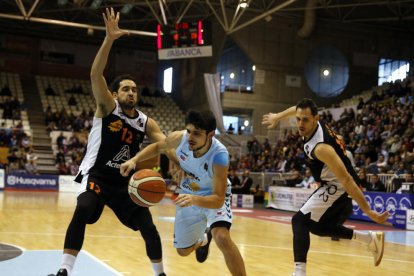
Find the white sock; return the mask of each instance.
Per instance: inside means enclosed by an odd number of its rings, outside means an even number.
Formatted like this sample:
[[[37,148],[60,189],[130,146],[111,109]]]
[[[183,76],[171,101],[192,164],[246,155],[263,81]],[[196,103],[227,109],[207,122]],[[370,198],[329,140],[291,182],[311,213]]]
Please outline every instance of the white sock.
[[[294,269],[295,276],[306,276],[306,263],[302,262],[295,262]]]
[[[208,238],[206,233],[204,233],[203,239],[200,244],[200,246],[205,246],[208,242]]]
[[[68,274],[68,276],[70,276],[74,266],[76,260],[76,256],[74,256],[70,254],[64,253],[62,257],[62,261],[61,268],[63,268],[67,270]]]
[[[369,232],[365,232],[354,230],[353,235],[353,239],[354,239],[359,242],[369,244],[371,241],[371,236]]]
[[[154,263],[156,262],[151,262],[154,273],[154,276],[160,276],[158,275],[164,272],[163,266],[163,262],[161,261],[162,262]]]

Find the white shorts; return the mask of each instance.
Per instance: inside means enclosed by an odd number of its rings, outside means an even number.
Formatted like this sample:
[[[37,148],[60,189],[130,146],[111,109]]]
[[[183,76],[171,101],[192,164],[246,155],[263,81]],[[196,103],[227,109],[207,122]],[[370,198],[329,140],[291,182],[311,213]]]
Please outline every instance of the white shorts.
[[[206,228],[211,226],[214,222],[223,221],[230,223],[232,223],[231,196],[225,198],[223,206],[219,209],[210,209],[198,207],[199,206],[181,207],[177,206],[176,211],[174,231],[174,248],[187,248],[192,246],[202,239]]]
[[[317,189],[309,198],[300,209],[301,212],[306,215],[306,214],[311,213],[311,217],[310,217],[313,221],[318,222],[321,218],[327,211],[342,195],[346,193],[345,189],[343,187],[340,183],[332,182],[328,182],[330,183],[325,184]]]

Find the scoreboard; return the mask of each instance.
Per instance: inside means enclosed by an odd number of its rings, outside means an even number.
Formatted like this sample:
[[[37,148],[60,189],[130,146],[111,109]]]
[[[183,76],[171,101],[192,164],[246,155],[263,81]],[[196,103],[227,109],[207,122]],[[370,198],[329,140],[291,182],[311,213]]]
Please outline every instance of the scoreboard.
[[[170,59],[191,58],[212,56],[211,35],[211,25],[207,24],[202,21],[195,22],[187,22],[177,23],[173,25],[157,25],[157,46],[159,59]]]

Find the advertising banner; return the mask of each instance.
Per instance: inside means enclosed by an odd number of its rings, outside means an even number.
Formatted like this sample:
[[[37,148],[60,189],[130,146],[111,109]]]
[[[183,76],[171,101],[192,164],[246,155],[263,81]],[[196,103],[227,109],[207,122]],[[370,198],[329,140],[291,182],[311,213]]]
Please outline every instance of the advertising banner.
[[[75,177],[76,176],[68,175],[60,175],[59,178],[59,191],[62,192],[78,192],[80,188],[80,184],[74,181]]]
[[[306,189],[294,188],[275,186],[270,186],[268,193],[268,202],[267,207],[284,210],[294,211],[298,211],[300,208],[306,201],[309,197],[315,190],[311,189]]]
[[[414,210],[407,210],[406,223],[406,229],[410,230],[414,230]]]
[[[388,211],[390,215],[389,219],[387,221],[394,224],[395,220],[395,215],[397,210],[408,210],[414,208],[414,194],[397,194],[393,193],[371,192],[364,192],[365,197],[372,209],[380,213],[386,211]],[[353,212],[350,218],[352,219],[365,220],[370,221],[367,215],[363,213],[354,200],[353,203]]]
[[[7,175],[6,179],[5,188],[7,190],[37,190],[58,191],[58,175],[39,175],[21,174],[13,173]]]
[[[0,169],[0,190],[4,189],[5,179],[5,173],[4,169]]]

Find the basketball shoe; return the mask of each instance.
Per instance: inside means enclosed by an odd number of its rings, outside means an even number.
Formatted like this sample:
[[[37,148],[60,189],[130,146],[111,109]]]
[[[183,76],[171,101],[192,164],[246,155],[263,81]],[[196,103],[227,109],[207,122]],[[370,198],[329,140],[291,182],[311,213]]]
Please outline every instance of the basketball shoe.
[[[210,229],[208,229],[206,230],[207,240],[208,240],[206,245],[198,247],[196,250],[196,258],[198,262],[202,263],[207,259],[209,252],[209,246],[211,242],[212,238],[212,235]]]
[[[68,276],[67,270],[62,268],[63,269],[59,269],[59,271],[55,274],[50,274],[47,276]]]
[[[372,254],[374,258],[374,265],[377,266],[380,264],[383,256],[384,250],[384,234],[383,232],[379,232],[369,231],[369,233],[371,237],[371,241],[368,245],[368,249]]]

